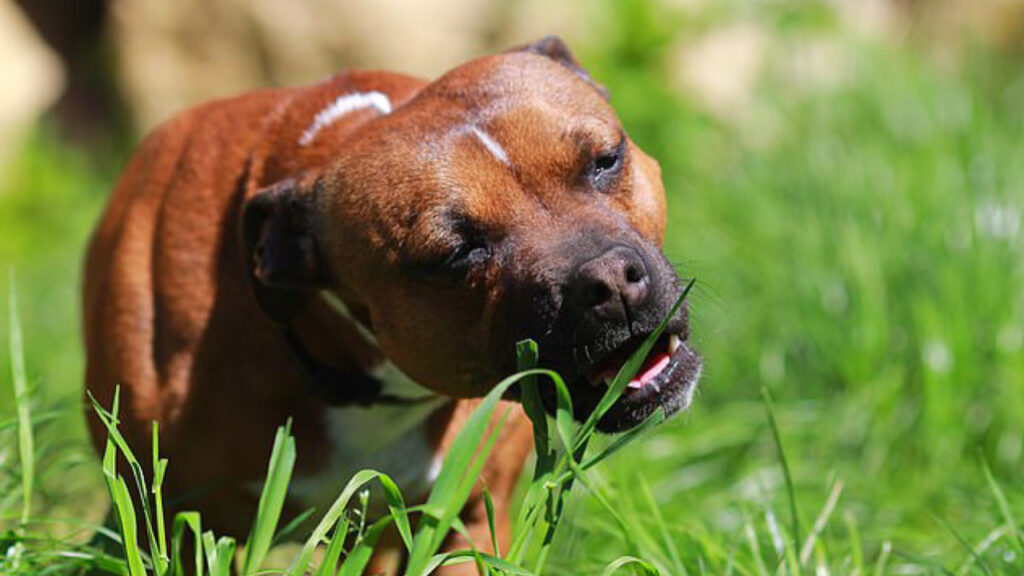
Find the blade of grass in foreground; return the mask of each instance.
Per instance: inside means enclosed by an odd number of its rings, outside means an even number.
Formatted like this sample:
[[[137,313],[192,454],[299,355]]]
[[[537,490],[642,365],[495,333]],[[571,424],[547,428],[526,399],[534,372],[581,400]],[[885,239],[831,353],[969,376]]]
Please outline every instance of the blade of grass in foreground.
[[[406,576],[418,576],[426,574],[434,554],[449,531],[450,525],[445,525],[443,519],[454,517],[464,504],[460,499],[463,491],[463,480],[475,457],[481,463],[486,460],[489,451],[487,439],[484,448],[478,449],[479,441],[485,438],[485,433],[500,399],[511,386],[532,374],[547,373],[537,370],[513,375],[503,380],[484,397],[455,439],[445,458],[441,471],[429,496],[419,523],[405,572]],[[491,436],[496,436],[498,430],[491,430]]]
[[[406,509],[396,486],[389,477],[374,470],[361,470],[351,478],[335,501],[307,540],[287,571],[289,575],[296,576],[305,574],[314,551],[323,541],[332,528],[339,530],[344,523],[347,527],[347,521],[344,517],[349,502],[360,488],[376,478],[384,489],[385,494],[391,514],[399,528],[400,533],[408,529],[408,517]]]
[[[102,467],[122,541],[122,546],[131,576],[146,576],[145,566],[140,553],[136,517],[129,491],[123,477],[118,475],[116,466],[117,448],[112,436],[108,434],[102,462]],[[119,407],[119,386],[115,391],[113,404],[109,416],[115,420]]]
[[[1011,536],[1011,541],[1018,553],[1024,556],[1024,536],[1021,532],[1018,524],[1012,512],[1008,501],[1004,493],[992,473],[987,463],[982,458],[982,468],[987,482],[995,498]]]
[[[256,515],[245,548],[242,575],[249,576],[256,573],[269,551],[283,507],[296,458],[295,440],[290,433],[291,420],[278,429],[271,455],[265,482],[259,501]]]
[[[610,576],[626,566],[631,566],[644,576],[661,576],[661,573],[651,564],[641,559],[629,556],[623,556],[609,564],[600,576]]]
[[[22,494],[22,505],[20,523],[23,527],[28,521],[31,514],[35,462],[34,457],[34,445],[29,400],[29,395],[26,375],[22,334],[18,308],[15,273],[12,268],[9,273],[9,340],[10,358],[17,416],[19,456],[21,468]]]
[[[775,416],[773,403],[770,393],[766,387],[761,387],[761,393],[769,425],[772,431],[784,477],[788,496],[793,533],[793,545],[798,547],[802,539],[794,485],[791,473],[782,443],[778,425]]]

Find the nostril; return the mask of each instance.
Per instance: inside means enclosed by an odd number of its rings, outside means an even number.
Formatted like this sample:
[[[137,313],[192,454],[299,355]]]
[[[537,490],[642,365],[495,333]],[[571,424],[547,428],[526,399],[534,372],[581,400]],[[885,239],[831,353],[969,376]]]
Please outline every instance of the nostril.
[[[625,272],[625,277],[628,283],[633,284],[642,282],[646,276],[645,272],[640,264],[634,262],[627,265]]]
[[[591,284],[588,289],[585,296],[586,304],[590,307],[597,306],[609,300],[612,296],[612,289],[608,284],[599,281]]]

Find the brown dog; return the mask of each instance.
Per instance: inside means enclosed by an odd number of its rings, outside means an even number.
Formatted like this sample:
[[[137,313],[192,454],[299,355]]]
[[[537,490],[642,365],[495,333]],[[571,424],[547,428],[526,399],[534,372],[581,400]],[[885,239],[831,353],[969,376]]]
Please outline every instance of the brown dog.
[[[293,512],[315,504],[322,512],[354,471],[368,466],[392,475],[411,501],[426,496],[446,448],[478,397],[515,368],[514,344],[527,336],[540,342],[541,363],[560,372],[569,381],[578,418],[590,414],[605,389],[605,381],[668,313],[681,292],[679,279],[659,249],[665,226],[665,203],[658,165],[627,138],[602,89],[592,82],[558,39],[548,38],[524,48],[467,63],[432,83],[386,72],[348,72],[311,87],[261,91],[200,106],[167,122],[144,141],[119,181],[89,249],[84,298],[89,390],[108,406],[116,384],[123,386],[123,430],[135,448],[145,454],[152,419],[160,423],[163,451],[169,458],[167,492],[186,496],[180,507],[201,509],[205,525],[223,534],[246,535],[276,427],[293,416],[299,456],[290,502]],[[682,309],[626,393],[599,424],[605,432],[631,428],[661,406],[671,413],[687,406],[701,367],[688,345],[686,311]],[[508,499],[532,444],[527,418],[515,410],[482,478],[495,498],[501,540],[508,539]],[[478,498],[463,517],[479,548],[490,548]],[[93,419],[92,435],[100,446],[106,431]]]

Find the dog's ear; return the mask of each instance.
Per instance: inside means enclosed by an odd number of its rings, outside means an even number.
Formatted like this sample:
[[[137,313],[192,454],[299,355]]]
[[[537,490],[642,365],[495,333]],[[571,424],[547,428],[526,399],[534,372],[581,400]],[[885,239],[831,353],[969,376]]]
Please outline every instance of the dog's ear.
[[[285,321],[298,310],[310,292],[326,285],[326,273],[318,251],[314,225],[314,186],[301,184],[297,179],[287,178],[257,192],[242,204],[241,231],[245,259],[260,307],[276,321]]]
[[[595,82],[587,71],[583,69],[566,44],[558,36],[550,35],[532,43],[514,48],[510,52],[528,52],[537,54],[547,57],[571,70],[593,87],[607,100],[611,97],[608,90],[603,86]]]

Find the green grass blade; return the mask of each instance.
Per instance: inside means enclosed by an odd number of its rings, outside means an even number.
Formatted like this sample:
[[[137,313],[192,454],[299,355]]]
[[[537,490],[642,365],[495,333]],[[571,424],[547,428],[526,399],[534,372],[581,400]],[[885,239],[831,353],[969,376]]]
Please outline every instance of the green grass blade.
[[[663,408],[659,408],[647,418],[638,426],[624,433],[617,435],[613,441],[606,447],[598,453],[583,461],[580,467],[584,470],[589,470],[627,445],[641,438],[666,420]]]
[[[626,566],[631,566],[637,569],[644,576],[661,576],[661,573],[650,563],[641,559],[630,556],[623,556],[610,563],[602,572],[600,576],[610,576]]]
[[[488,554],[471,550],[460,550],[433,556],[426,566],[425,574],[432,574],[443,565],[451,565],[479,560],[489,568],[500,570],[507,574],[518,576],[537,576],[537,574],[504,559]]]
[[[836,480],[833,485],[825,504],[815,521],[809,534],[804,542],[799,555],[799,562],[801,566],[806,566],[819,536],[823,533],[843,491],[844,483],[840,480]]]
[[[114,445],[128,464],[132,472],[137,495],[143,514],[144,524],[151,550],[159,549],[154,531],[148,496],[149,492],[142,466],[117,428],[116,413],[108,412],[101,406],[90,392],[88,395],[96,413],[100,418],[108,432],[108,441],[112,441]],[[115,397],[119,397],[119,386],[115,390]]]
[[[137,533],[137,521],[133,503],[124,480],[117,472],[116,460],[118,451],[112,436],[108,434],[102,461],[102,469],[110,497],[121,540],[122,547],[131,576],[144,576],[146,572],[139,548]],[[119,406],[119,388],[116,388],[112,409],[110,416],[115,419]]]
[[[505,379],[493,388],[480,402],[456,437],[444,460],[441,471],[427,500],[414,539],[405,574],[410,575],[423,574],[448,529],[443,523],[443,518],[455,516],[462,507],[463,502],[459,502],[459,494],[465,485],[463,481],[478,451],[478,443],[483,438],[499,401],[510,387],[528,376],[549,373],[543,370],[533,370],[513,375]],[[480,449],[479,456],[485,459],[486,455]],[[498,430],[490,435],[496,437]]]
[[[546,414],[541,399],[535,375],[530,375],[523,378],[519,384],[521,392],[521,403],[533,426],[535,447],[537,458],[534,476],[536,477],[553,468],[554,462],[554,456],[551,452],[550,447],[549,432]],[[537,368],[539,353],[536,342],[528,340],[517,343],[517,371],[521,373]]]
[[[269,550],[283,509],[296,458],[295,440],[290,431],[290,420],[283,426],[278,428],[256,514],[245,548],[242,575],[251,576],[259,569]]]
[[[17,416],[19,461],[21,468],[22,502],[20,522],[23,526],[28,521],[31,515],[35,466],[35,458],[34,441],[30,409],[30,400],[25,367],[23,339],[18,307],[15,272],[12,268],[9,273],[9,290],[8,297],[9,319],[9,348],[12,377]]]
[[[136,518],[133,505],[127,485],[122,477],[118,476],[114,478],[108,478],[108,487],[122,539],[125,556],[131,576],[146,576],[145,565],[141,556],[136,528]]]
[[[344,545],[348,535],[348,518],[343,516],[336,526],[322,561],[314,576],[334,576],[337,570],[339,561],[341,554],[344,550]]]
[[[799,516],[796,497],[796,493],[790,467],[787,460],[778,425],[775,416],[774,408],[770,393],[766,387],[762,387],[761,392],[763,404],[777,450],[785,481],[790,511],[793,534],[793,541],[797,546],[802,540]]]
[[[677,546],[670,533],[669,527],[656,500],[648,482],[643,476],[639,476],[638,481],[642,495],[655,525],[661,537],[664,546],[673,565],[674,573],[682,576],[686,576],[688,572],[683,563]]]
[[[393,517],[387,516],[373,524],[366,529],[346,557],[340,568],[337,576],[362,576],[373,554],[375,548],[383,532],[392,523]]]
[[[495,517],[495,510],[492,498],[489,490],[485,487],[483,491],[484,502],[488,528],[493,550],[495,555],[500,557],[501,553],[498,540],[497,539]]]
[[[175,516],[172,527],[171,558],[171,573],[175,576],[184,576],[185,572],[181,554],[185,546],[186,530],[191,531],[193,553],[194,553],[191,574],[195,576],[203,576],[203,545],[200,514],[196,512],[180,512]]]
[[[235,541],[229,537],[222,537],[216,540],[212,531],[208,531],[203,534],[202,541],[206,556],[209,572],[211,576],[231,576],[231,569],[233,564],[235,548]]]
[[[993,475],[986,461],[982,459],[982,468],[987,482],[995,498],[1005,522],[1010,532],[1012,544],[1016,549],[1018,554],[1024,556],[1024,537],[1014,516],[1005,494]]]
[[[159,426],[155,420],[152,424],[152,464],[154,472],[154,477],[151,487],[151,492],[153,496],[156,519],[157,542],[158,546],[157,552],[154,556],[155,568],[157,575],[162,575],[167,572],[170,564],[168,556],[162,493],[163,480],[166,472],[167,460],[159,458]]]
[[[359,489],[372,480],[387,476],[373,470],[361,470],[351,478],[305,543],[287,571],[291,576],[299,576],[305,573],[316,547],[323,541],[330,530],[341,524],[349,502]],[[388,494],[388,488],[384,489],[389,498],[389,505],[393,516],[407,516],[406,508],[398,502],[391,501],[392,494]],[[389,484],[394,487],[394,482],[388,477]]]
[[[954,537],[961,546],[974,560],[986,576],[993,576],[993,572],[983,558],[965,538],[957,531],[953,525],[943,518],[937,515],[932,514],[936,521],[943,525]]]

